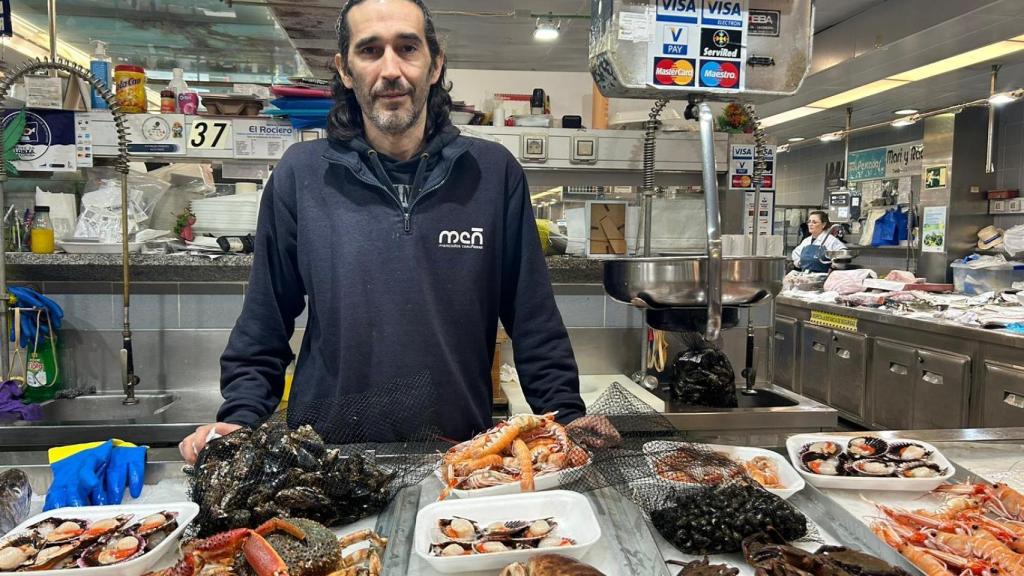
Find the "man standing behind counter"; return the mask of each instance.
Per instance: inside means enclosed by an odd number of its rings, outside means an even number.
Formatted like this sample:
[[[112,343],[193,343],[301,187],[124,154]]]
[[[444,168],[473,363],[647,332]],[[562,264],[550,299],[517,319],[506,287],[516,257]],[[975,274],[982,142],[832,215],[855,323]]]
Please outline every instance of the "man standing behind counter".
[[[333,92],[336,102],[329,119],[329,139],[292,145],[274,171],[263,195],[252,270],[243,308],[221,360],[222,403],[217,423],[201,427],[178,445],[185,460],[193,463],[212,429],[222,435],[242,426],[254,426],[273,413],[283,394],[285,370],[294,357],[288,342],[308,298],[309,313],[289,400],[289,413],[331,417],[316,410],[342,395],[374,394],[374,388],[429,371],[441,434],[463,440],[491,426],[490,372],[498,318],[511,336],[524,393],[535,412],[557,411],[558,420],[565,424],[585,414],[571,342],[557,310],[540,246],[523,168],[501,145],[462,136],[448,119],[451,100],[445,78],[446,64],[429,11],[421,0],[349,0],[340,12]]]

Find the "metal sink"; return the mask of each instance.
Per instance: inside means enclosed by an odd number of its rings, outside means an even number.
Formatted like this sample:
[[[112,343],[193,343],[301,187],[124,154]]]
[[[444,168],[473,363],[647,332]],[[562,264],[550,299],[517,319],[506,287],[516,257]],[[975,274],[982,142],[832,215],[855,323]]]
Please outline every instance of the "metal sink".
[[[152,395],[135,395],[139,403],[132,405],[124,405],[124,395],[96,395],[82,396],[72,399],[53,400],[42,404],[43,422],[58,422],[62,424],[97,422],[111,423],[141,421],[154,422],[163,422],[162,415],[176,399],[172,394],[154,394]]]

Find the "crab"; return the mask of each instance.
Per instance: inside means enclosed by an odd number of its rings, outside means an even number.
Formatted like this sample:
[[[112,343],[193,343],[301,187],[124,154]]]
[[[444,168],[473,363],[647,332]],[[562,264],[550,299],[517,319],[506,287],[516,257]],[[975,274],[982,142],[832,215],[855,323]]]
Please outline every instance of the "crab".
[[[183,558],[171,568],[149,573],[149,576],[192,576],[200,573],[207,574],[228,574],[232,572],[231,564],[240,551],[248,564],[258,576],[290,576],[287,564],[264,537],[280,530],[301,541],[306,538],[305,532],[295,524],[283,518],[274,518],[254,529],[240,528],[217,534],[204,539],[192,541],[183,548]]]
[[[816,552],[811,552],[786,544],[785,540],[774,530],[750,535],[743,542],[743,554],[747,562],[755,568],[755,576],[910,576],[903,569],[891,565],[871,555],[839,546],[822,545]]]

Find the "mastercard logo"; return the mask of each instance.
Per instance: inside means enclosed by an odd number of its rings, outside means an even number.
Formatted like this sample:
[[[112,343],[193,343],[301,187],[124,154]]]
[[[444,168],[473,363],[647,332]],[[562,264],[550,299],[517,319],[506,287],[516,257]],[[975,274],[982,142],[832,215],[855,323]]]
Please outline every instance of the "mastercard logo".
[[[667,85],[688,86],[693,84],[695,74],[695,70],[693,64],[690,60],[682,59],[663,58],[665,59],[655,59],[655,65],[654,76],[656,84],[661,85]]]
[[[740,73],[736,65],[730,62],[705,61],[700,70],[700,75],[701,85],[707,87],[734,88],[739,84]]]

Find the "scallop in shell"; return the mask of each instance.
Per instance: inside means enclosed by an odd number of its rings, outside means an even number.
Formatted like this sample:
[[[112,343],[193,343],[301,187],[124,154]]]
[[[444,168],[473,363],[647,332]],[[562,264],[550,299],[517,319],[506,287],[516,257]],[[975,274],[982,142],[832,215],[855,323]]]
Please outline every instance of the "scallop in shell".
[[[445,557],[469,555],[473,553],[472,544],[467,542],[457,542],[454,541],[445,543],[432,545],[430,551],[431,555]]]
[[[145,551],[145,541],[142,537],[133,535],[119,535],[94,545],[83,553],[78,562],[80,567],[106,566],[128,561],[142,555]]]
[[[79,538],[86,530],[88,526],[88,522],[84,520],[73,519],[67,520],[54,518],[37,524],[41,527],[37,531],[41,536],[46,545],[52,545],[61,544],[73,541]]]
[[[30,536],[21,534],[6,540],[0,544],[0,571],[13,571],[23,566],[31,565],[38,552],[34,539]]]
[[[482,554],[511,551],[515,548],[504,542],[496,540],[485,540],[473,544],[473,550],[478,553]]]
[[[875,458],[885,455],[889,448],[889,444],[884,440],[880,438],[872,436],[863,436],[851,439],[847,446],[847,452],[855,458]]]
[[[935,478],[944,474],[946,470],[937,464],[919,460],[904,463],[898,466],[897,475],[907,478]]]
[[[52,546],[40,550],[29,567],[24,570],[32,571],[57,569],[63,567],[71,561],[72,555],[81,545],[77,542],[73,542]]]
[[[452,518],[443,518],[438,521],[438,528],[443,537],[458,542],[470,542],[476,539],[480,529],[476,522],[462,517],[454,517]]]
[[[94,521],[88,524],[85,530],[81,535],[82,542],[91,542],[114,533],[127,523],[134,515],[128,514]]]
[[[830,476],[839,476],[845,474],[845,464],[848,462],[844,455],[830,456],[815,452],[805,452],[801,458],[801,462],[804,469],[815,474]]]
[[[851,462],[846,465],[846,469],[847,473],[852,475],[878,477],[892,476],[896,471],[897,466],[884,460],[872,459],[862,459]]]
[[[839,455],[842,451],[842,446],[836,442],[828,441],[817,441],[804,445],[801,449],[801,454],[813,453],[825,455],[829,457]]]
[[[906,462],[911,461],[925,460],[933,453],[919,443],[903,441],[890,444],[888,451],[888,456],[893,459]]]

